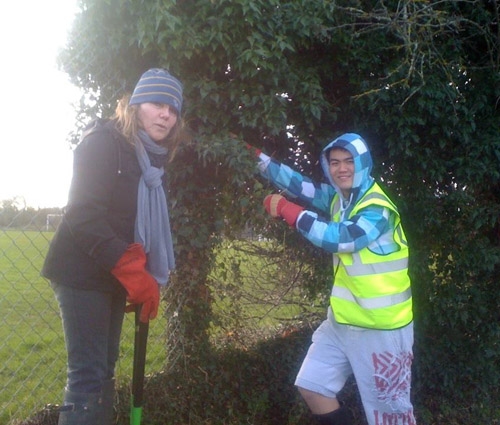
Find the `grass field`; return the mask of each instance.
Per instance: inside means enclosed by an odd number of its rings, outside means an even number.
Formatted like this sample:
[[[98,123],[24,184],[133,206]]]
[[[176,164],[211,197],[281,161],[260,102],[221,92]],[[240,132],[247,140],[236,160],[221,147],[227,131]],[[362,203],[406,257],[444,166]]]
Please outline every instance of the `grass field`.
[[[0,425],[6,425],[27,417],[35,411],[50,403],[55,404],[61,402],[65,378],[66,356],[63,336],[58,307],[48,281],[39,275],[52,233],[17,231],[0,231],[0,308],[3,324],[0,328],[0,377],[2,384],[0,391]],[[151,323],[146,370],[147,374],[161,369],[165,361],[164,331],[166,319],[160,318]],[[123,330],[120,358],[117,371],[117,380],[128,381],[131,374],[133,349],[133,336],[134,330],[133,315],[127,315]]]
[[[0,308],[3,314],[3,325],[0,329],[0,378],[3,384],[0,391],[0,425],[13,424],[28,417],[48,404],[57,404],[61,402],[65,378],[66,353],[58,307],[48,281],[39,275],[50,240],[54,236],[52,232],[0,230]],[[257,256],[234,249],[234,245],[228,244],[223,246],[218,254],[217,273],[213,276],[214,308],[219,312],[218,327],[212,329],[213,335],[222,335],[233,328],[258,329],[271,327],[304,311],[299,293],[294,295],[294,270],[289,263],[284,267],[277,264],[275,258],[267,265]],[[146,370],[146,374],[162,371],[166,361],[165,342],[166,319],[160,316],[150,324]],[[117,376],[118,385],[129,383],[132,369],[134,324],[132,315],[127,315],[123,328]]]

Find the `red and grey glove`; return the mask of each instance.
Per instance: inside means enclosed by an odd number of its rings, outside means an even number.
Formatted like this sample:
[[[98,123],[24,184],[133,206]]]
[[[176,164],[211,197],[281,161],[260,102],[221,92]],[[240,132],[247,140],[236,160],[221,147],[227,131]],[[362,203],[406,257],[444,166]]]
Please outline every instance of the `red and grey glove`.
[[[262,150],[251,145],[247,143],[246,142],[246,147],[251,153],[257,157],[262,153]]]
[[[128,294],[127,301],[133,305],[142,304],[140,317],[140,321],[146,323],[151,319],[154,319],[157,315],[160,299],[159,287],[157,282],[153,276],[146,270],[146,255],[141,244],[134,243],[130,245],[111,271],[111,272],[125,288]],[[125,311],[131,311],[128,305]]]
[[[304,208],[294,203],[289,201],[281,195],[275,194],[266,196],[263,203],[266,210],[273,218],[281,217],[287,222],[290,227],[295,227],[296,222],[299,215],[304,209]]]

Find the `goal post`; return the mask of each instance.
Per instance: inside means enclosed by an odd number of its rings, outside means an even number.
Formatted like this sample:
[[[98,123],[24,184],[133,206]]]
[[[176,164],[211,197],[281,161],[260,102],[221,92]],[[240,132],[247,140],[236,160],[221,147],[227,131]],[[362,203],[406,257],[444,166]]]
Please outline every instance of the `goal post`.
[[[46,219],[46,223],[45,230],[48,231],[55,231],[62,220],[63,214],[47,214]]]

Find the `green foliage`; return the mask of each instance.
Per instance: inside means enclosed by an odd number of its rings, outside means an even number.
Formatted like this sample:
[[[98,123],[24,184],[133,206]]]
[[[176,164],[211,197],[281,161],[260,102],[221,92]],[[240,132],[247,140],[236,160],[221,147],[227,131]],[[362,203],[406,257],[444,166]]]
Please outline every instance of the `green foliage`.
[[[146,378],[143,424],[187,425],[195,423],[202,425],[297,425],[312,422],[312,417],[293,384],[294,377],[304,356],[312,334],[312,325],[284,329],[263,339],[261,334],[250,336],[244,349],[238,349],[232,346],[209,352],[201,365],[188,362],[169,372],[152,374]],[[498,425],[500,416],[497,403],[484,401],[468,403],[458,407],[445,401],[436,393],[427,391],[423,394],[417,393],[416,413],[418,423],[424,425],[446,425],[485,424]],[[354,417],[353,425],[361,425],[366,423],[356,384],[350,379],[339,397],[350,409]],[[129,386],[122,386],[118,390],[115,423],[119,425],[129,424]],[[57,413],[55,409],[48,407],[19,425],[56,425]],[[500,395],[497,389],[490,394],[493,401]]]
[[[215,353],[205,360],[203,367],[193,368],[187,373],[172,372],[173,374],[153,376],[148,384],[151,393],[159,392],[155,400],[160,400],[160,406],[156,403],[147,404],[151,410],[148,416],[151,423],[179,424],[197,423],[202,424],[277,424],[288,423],[288,417],[296,408],[298,396],[292,389],[293,384],[290,380],[306,345],[304,335],[297,334],[278,344],[274,340],[262,344],[261,348],[254,351],[246,351],[228,349]],[[278,355],[282,361],[275,362]],[[289,406],[289,411],[283,406]]]
[[[217,254],[210,277],[210,288],[215,309],[212,321],[212,341],[218,346],[248,347],[248,338],[251,342],[257,333],[265,334],[271,329],[309,321],[324,315],[328,304],[328,285],[331,281],[331,274],[327,272],[324,281],[315,281],[320,274],[307,254],[297,255],[296,251],[287,248],[287,241],[263,240],[256,239],[232,240],[225,240],[223,244],[217,248]]]
[[[482,398],[500,382],[498,328],[500,237],[498,215],[500,211],[500,130],[497,113],[500,95],[498,5],[494,2],[369,1],[241,0],[147,0],[81,0],[82,12],[74,27],[68,48],[61,55],[62,66],[96,103],[82,104],[88,111],[109,111],[118,93],[131,88],[142,71],[151,66],[166,66],[185,83],[185,117],[195,142],[185,147],[170,169],[174,232],[180,265],[175,284],[193,294],[205,294],[214,250],[223,235],[237,235],[247,225],[271,238],[284,235],[273,225],[267,226],[260,207],[263,194],[272,188],[255,177],[251,160],[242,139],[313,176],[320,176],[316,160],[322,144],[344,131],[359,131],[371,145],[376,165],[375,173],[399,206],[411,248],[411,272],[415,294],[417,387],[454,397]],[[202,298],[181,312],[183,326],[199,326],[200,336],[209,329],[211,314],[209,298]],[[325,256],[306,256],[314,266],[313,282],[325,282]],[[299,255],[306,249],[299,236],[287,234],[286,247]],[[310,294],[313,299],[325,287],[319,284]]]

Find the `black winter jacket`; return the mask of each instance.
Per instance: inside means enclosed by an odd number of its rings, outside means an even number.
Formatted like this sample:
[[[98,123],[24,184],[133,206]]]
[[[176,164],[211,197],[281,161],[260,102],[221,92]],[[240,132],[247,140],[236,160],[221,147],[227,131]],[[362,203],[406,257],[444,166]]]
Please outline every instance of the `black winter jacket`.
[[[137,207],[137,191],[141,172],[134,149],[116,128],[113,121],[96,121],[76,148],[74,154],[73,173],[68,202],[62,221],[55,234],[48,251],[42,271],[42,275],[54,282],[84,289],[96,289],[104,291],[112,291],[119,283],[110,272],[130,244],[134,242],[134,230]],[[150,157],[152,165],[158,167],[163,166],[160,158]]]

